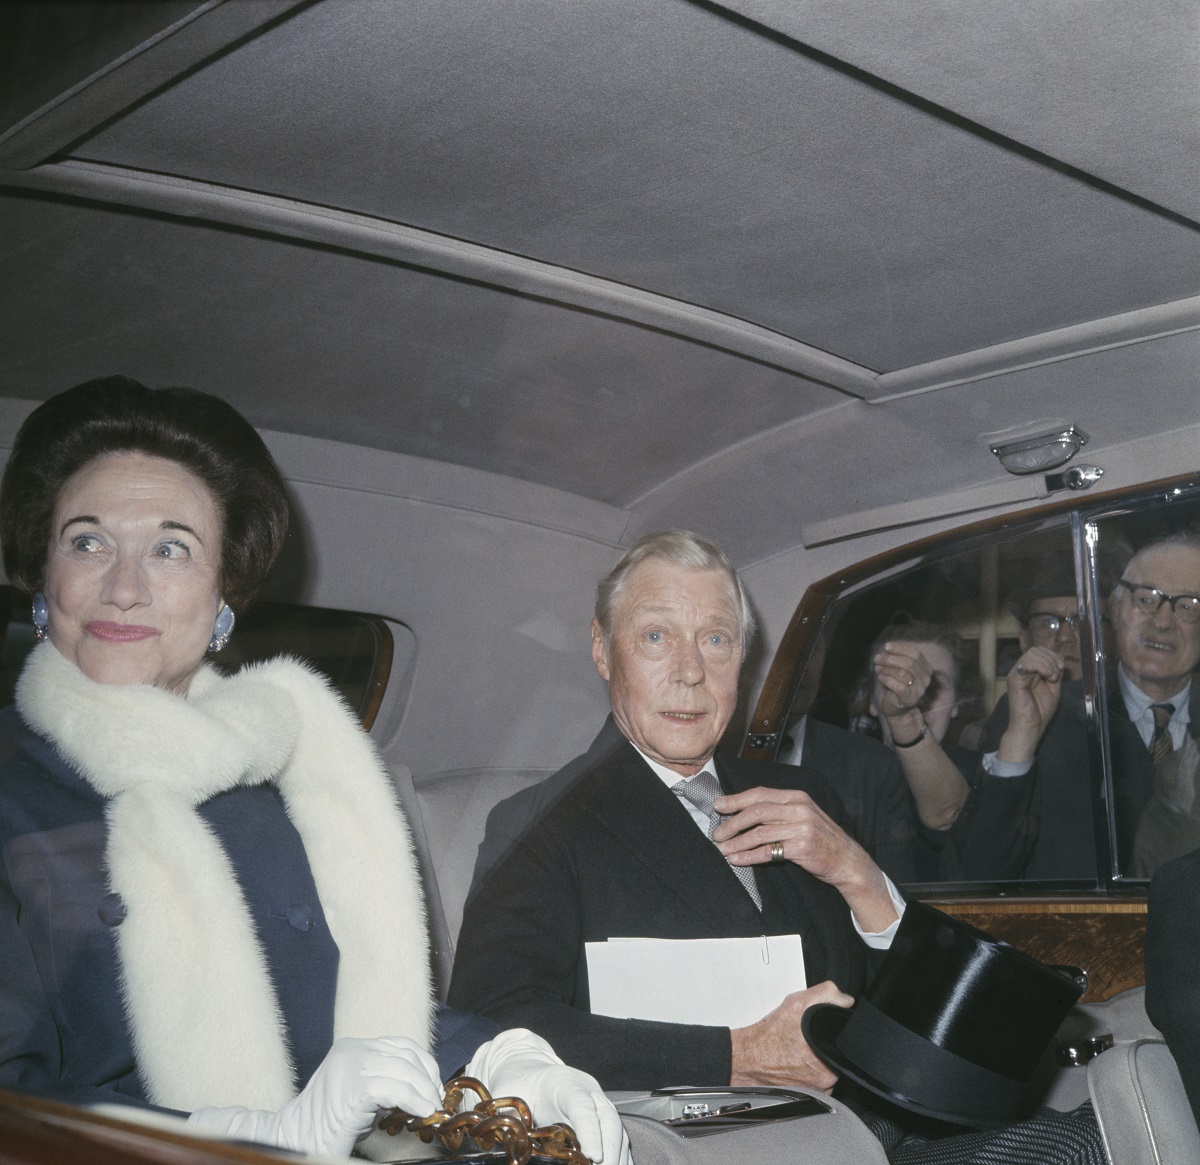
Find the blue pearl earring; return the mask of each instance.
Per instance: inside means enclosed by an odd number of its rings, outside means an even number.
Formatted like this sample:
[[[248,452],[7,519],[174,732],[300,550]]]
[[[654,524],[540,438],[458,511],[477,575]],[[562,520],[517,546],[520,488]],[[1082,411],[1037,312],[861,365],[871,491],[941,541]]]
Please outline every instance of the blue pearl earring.
[[[49,620],[47,603],[43,594],[39,592],[34,595],[32,605],[32,621],[37,641],[44,641],[49,639]]]
[[[219,652],[228,644],[235,624],[235,614],[228,605],[223,605],[216,619],[208,648],[209,652]]]

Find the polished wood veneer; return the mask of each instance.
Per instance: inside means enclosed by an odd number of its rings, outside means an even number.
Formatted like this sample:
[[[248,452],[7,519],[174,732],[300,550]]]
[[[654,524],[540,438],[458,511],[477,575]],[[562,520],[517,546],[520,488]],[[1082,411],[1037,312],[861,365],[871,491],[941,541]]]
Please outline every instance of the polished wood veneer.
[[[1099,1002],[1129,988],[1145,984],[1143,963],[1146,922],[1146,897],[1096,897],[995,899],[973,898],[946,899],[926,898],[928,903],[1008,943],[1046,963],[1081,966],[1088,974],[1089,985],[1082,1002]]]

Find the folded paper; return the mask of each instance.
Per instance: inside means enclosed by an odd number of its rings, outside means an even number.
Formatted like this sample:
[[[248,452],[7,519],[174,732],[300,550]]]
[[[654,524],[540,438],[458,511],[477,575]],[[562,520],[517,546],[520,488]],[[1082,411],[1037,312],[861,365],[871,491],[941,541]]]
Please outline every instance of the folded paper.
[[[739,1028],[753,1023],[774,1009],[789,993],[806,988],[801,936],[797,935],[718,939],[672,940],[645,938],[618,938],[586,944],[591,1012],[608,1016]]]

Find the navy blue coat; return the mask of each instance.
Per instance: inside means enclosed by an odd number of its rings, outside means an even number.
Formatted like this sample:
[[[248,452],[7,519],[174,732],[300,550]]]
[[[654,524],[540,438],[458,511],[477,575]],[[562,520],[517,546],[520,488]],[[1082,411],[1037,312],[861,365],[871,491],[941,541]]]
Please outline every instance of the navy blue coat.
[[[147,1104],[122,1004],[114,930],[124,920],[124,903],[108,891],[104,874],[105,800],[23,722],[13,707],[0,711],[0,1087],[82,1103],[120,1101]],[[285,1021],[299,1086],[305,1084],[331,1046],[339,951],[327,925],[301,840],[272,785],[221,792],[198,808],[230,858],[257,931]],[[438,1008],[435,1054],[444,1080],[466,1063],[478,1045],[498,1030],[490,1020]]]

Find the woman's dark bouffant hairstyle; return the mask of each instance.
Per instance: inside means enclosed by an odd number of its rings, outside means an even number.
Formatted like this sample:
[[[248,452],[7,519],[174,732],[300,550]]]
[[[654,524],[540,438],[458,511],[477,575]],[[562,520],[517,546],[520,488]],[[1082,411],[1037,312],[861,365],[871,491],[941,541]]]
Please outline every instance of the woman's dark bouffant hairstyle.
[[[215,499],[223,519],[221,563],[222,597],[235,611],[241,611],[254,597],[279,553],[287,531],[288,510],[284,483],[274,460],[256,431],[232,406],[214,395],[186,388],[153,389],[123,376],[94,379],[50,398],[32,412],[19,430],[0,487],[0,538],[5,569],[12,584],[32,595],[43,585],[56,501],[69,478],[96,457],[119,452],[138,452],[176,462],[205,483]]]

